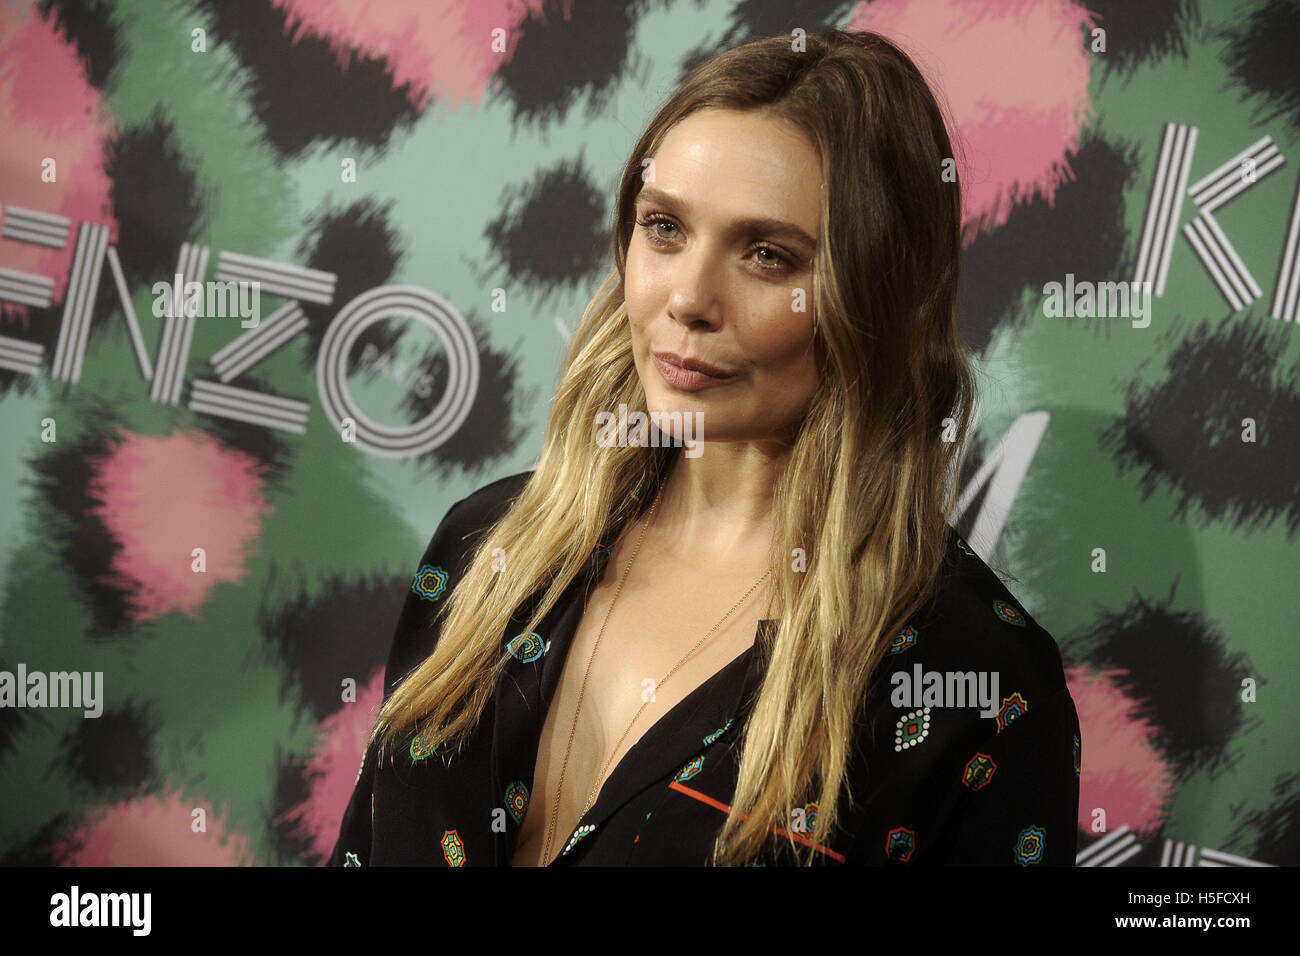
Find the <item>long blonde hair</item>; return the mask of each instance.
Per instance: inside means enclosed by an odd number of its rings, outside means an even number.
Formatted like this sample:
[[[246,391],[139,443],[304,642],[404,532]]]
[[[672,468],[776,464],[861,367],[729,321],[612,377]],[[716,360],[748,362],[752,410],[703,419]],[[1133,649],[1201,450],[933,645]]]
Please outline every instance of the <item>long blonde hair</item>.
[[[637,143],[622,173],[613,232],[615,264],[587,308],[572,339],[548,422],[539,465],[507,512],[478,542],[466,571],[441,610],[441,636],[433,653],[401,682],[381,709],[371,735],[382,753],[399,733],[420,725],[453,758],[474,729],[510,656],[502,636],[520,632],[509,619],[529,597],[546,588],[524,633],[535,629],[575,578],[597,545],[643,510],[681,449],[596,446],[597,414],[619,406],[648,411],[633,357],[622,284],[644,157],[652,157],[669,128],[702,107],[762,112],[796,123],[821,152],[823,232],[813,273],[814,340],[821,382],[798,428],[772,504],[775,625],[756,648],[768,666],[742,731],[738,785],[711,860],[716,866],[749,862],[760,852],[774,827],[789,831],[792,809],[817,802],[816,839],[825,841],[834,828],[849,755],[870,680],[894,635],[930,597],[945,553],[958,466],[967,438],[976,385],[955,322],[961,223],[960,186],[944,173],[954,159],[942,111],[917,68],[900,49],[878,35],[833,30],[806,35],[806,50],[794,50],[789,36],[751,42],[719,54],[696,68],[659,111]],[[812,862],[815,848],[786,836],[800,863]],[[493,571],[493,551],[509,553],[508,574]],[[789,558],[796,547],[807,555],[806,570],[796,571]]]

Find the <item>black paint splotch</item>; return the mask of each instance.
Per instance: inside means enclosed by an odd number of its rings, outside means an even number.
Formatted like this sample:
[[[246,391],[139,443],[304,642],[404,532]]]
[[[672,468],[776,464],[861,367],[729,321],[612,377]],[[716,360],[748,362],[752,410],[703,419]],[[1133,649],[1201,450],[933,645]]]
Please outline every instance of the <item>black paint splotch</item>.
[[[1103,611],[1089,630],[1070,641],[1071,657],[1099,670],[1114,670],[1116,683],[1138,704],[1133,719],[1148,721],[1155,729],[1155,742],[1181,776],[1198,769],[1219,769],[1228,761],[1228,745],[1245,724],[1238,694],[1246,676],[1264,683],[1242,652],[1229,652],[1225,637],[1199,614],[1172,609],[1173,591],[1164,601],[1149,601],[1140,594],[1117,612]]]
[[[80,851],[83,845],[75,836],[75,821],[69,813],[60,813],[52,818],[24,842],[10,848],[0,860],[0,867],[35,867],[46,868],[63,865]]]
[[[512,122],[547,123],[560,121],[580,96],[588,96],[588,118],[598,116],[604,109],[628,66],[634,30],[650,3],[646,0],[544,0],[539,14],[531,11],[517,26],[517,38],[510,59],[502,63],[496,73],[498,94],[513,104]]]
[[[1063,321],[1044,317],[1040,306],[1033,314],[1022,314],[1019,305],[1025,289],[1032,289],[1035,301],[1042,302],[1042,288],[1049,282],[1065,283],[1067,273],[1092,282],[1131,280],[1132,267],[1123,259],[1129,236],[1124,217],[1124,191],[1138,170],[1134,153],[1087,133],[1079,151],[1068,160],[1075,176],[1057,189],[1052,203],[1038,196],[1012,207],[1005,224],[981,233],[963,253],[958,300],[959,320],[964,343],[974,351],[984,352],[997,329],[1010,321],[1017,329],[1030,322]]]
[[[97,639],[117,637],[130,633],[135,626],[129,618],[129,591],[115,584],[111,569],[121,547],[95,511],[103,503],[91,495],[91,484],[101,459],[107,455],[118,423],[123,420],[108,401],[91,398],[76,404],[73,411],[84,437],[61,439],[29,463],[33,485],[45,515],[44,526],[55,550],[93,619],[92,638]]]
[[[15,707],[1,707],[0,712],[0,768],[14,748],[14,742],[23,728],[26,716],[26,710]],[[0,658],[0,671],[5,671],[16,674],[16,666]]]
[[[341,310],[357,296],[389,282],[402,260],[402,242],[399,231],[388,221],[392,203],[379,204],[370,199],[363,199],[340,210],[326,209],[310,217],[306,236],[297,250],[300,264],[309,268],[335,273],[336,279],[334,299],[329,305],[301,302],[302,309],[310,322],[307,331],[309,346],[303,352],[303,367],[314,375],[317,358],[326,330]],[[401,336],[402,324],[381,320],[361,333],[347,359],[348,376],[356,372],[366,345],[374,345],[380,354],[388,354]]]
[[[131,286],[172,280],[183,242],[198,242],[206,228],[208,198],[200,194],[197,165],[183,153],[171,121],[157,108],[147,122],[129,127],[105,144],[105,168],[110,181],[110,197],[119,227],[116,245],[124,274]],[[101,289],[113,289],[111,274],[105,266]]]
[[[104,90],[109,76],[122,59],[122,45],[111,12],[111,5],[105,0],[41,0],[36,7],[43,18],[50,22],[74,46],[86,72],[87,81],[98,90]]]
[[[1252,124],[1260,127],[1280,117],[1295,131],[1300,131],[1300,71],[1296,62],[1296,42],[1300,35],[1300,4],[1293,0],[1267,0],[1243,13],[1236,23],[1225,31],[1228,40],[1223,57],[1232,79],[1257,97]]]
[[[1300,530],[1300,450],[1295,441],[1295,425],[1300,419],[1300,369],[1280,369],[1278,357],[1283,356],[1289,331],[1267,317],[1253,312],[1226,318],[1213,329],[1203,321],[1173,347],[1165,359],[1165,378],[1150,387],[1132,381],[1126,388],[1125,415],[1102,433],[1098,444],[1112,455],[1120,470],[1141,469],[1140,491],[1145,499],[1162,483],[1179,495],[1174,517],[1184,519],[1191,504],[1199,507],[1210,520],[1229,523],[1235,530],[1252,530],[1281,518],[1290,537]],[[1246,418],[1255,421],[1255,442],[1242,441]]]
[[[1152,64],[1170,55],[1186,60],[1188,53],[1187,38],[1200,24],[1198,0],[1145,0],[1140,5],[1123,0],[1087,0],[1085,5],[1093,15],[1096,27],[1105,31],[1105,52],[1092,50],[1093,39],[1086,33],[1082,41],[1096,65],[1130,78],[1139,66]]]
[[[484,345],[490,338],[481,323],[467,319],[479,345],[480,378],[469,416],[446,442],[418,459],[423,466],[444,477],[453,471],[475,471],[483,469],[488,463],[513,451],[524,438],[526,430],[518,420],[516,409],[521,403],[515,385],[518,373],[518,358]],[[445,355],[437,344],[430,343],[416,365],[428,377],[429,388],[407,389],[402,405],[410,422],[418,421],[432,412],[443,395],[449,373]]]
[[[327,862],[324,855],[316,851],[314,842],[304,828],[300,819],[293,817],[293,812],[311,799],[313,781],[306,761],[287,754],[276,747],[275,786],[270,817],[266,822],[270,833],[273,858],[272,865],[282,866],[305,863],[320,865]]]
[[[299,585],[289,585],[274,568],[266,590],[274,605],[264,605],[258,615],[265,642],[276,652],[286,683],[286,697],[299,696],[317,722],[342,707],[343,679],[352,678],[359,690],[386,660],[411,578],[384,575],[357,577],[332,576],[322,581],[317,592],[309,593]]]
[[[335,146],[346,141],[374,148],[384,148],[395,130],[411,126],[421,113],[414,104],[410,83],[395,88],[392,69],[385,58],[351,50],[343,67],[328,40],[309,34],[294,37],[298,30],[288,27],[286,11],[269,2],[231,4],[217,0],[190,0],[193,11],[210,23],[208,45],[221,44],[233,51],[242,64],[241,78],[247,83],[250,106],[262,128],[263,138],[284,157],[295,157],[318,141]]]
[[[101,794],[105,800],[116,800],[144,792],[154,778],[156,770],[153,755],[154,739],[161,722],[145,708],[128,701],[118,706],[106,707],[98,718],[77,720],[73,729],[65,735],[60,750],[60,764],[75,781]],[[111,675],[106,675],[105,693],[111,693]]]
[[[26,322],[15,319],[0,320],[0,334],[23,342],[43,346],[43,369],[34,376],[0,367],[0,400],[12,393],[19,395],[37,395],[46,387],[58,340],[63,307],[60,302],[48,308],[26,307],[12,307],[15,311],[20,308],[26,308]],[[104,287],[101,283],[101,294]]]
[[[1300,773],[1290,772],[1276,778],[1271,790],[1272,802],[1267,806],[1242,815],[1226,845],[1213,848],[1240,854],[1257,861],[1277,865],[1293,865],[1300,857]]]
[[[574,285],[602,268],[613,267],[605,198],[581,159],[563,162],[555,167],[538,171],[530,183],[507,189],[502,202],[503,212],[484,228],[496,259],[508,274],[510,281],[542,293],[554,286]]]

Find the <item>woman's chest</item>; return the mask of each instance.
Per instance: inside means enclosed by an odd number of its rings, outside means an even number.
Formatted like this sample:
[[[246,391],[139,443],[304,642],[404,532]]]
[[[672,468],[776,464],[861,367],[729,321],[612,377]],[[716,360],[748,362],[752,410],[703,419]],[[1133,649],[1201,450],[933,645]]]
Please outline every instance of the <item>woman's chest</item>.
[[[677,600],[665,599],[665,591],[623,591],[614,602],[614,586],[594,590],[568,644],[567,654],[539,736],[529,808],[516,853],[518,861],[547,862],[542,849],[547,831],[551,834],[551,857],[598,798],[602,788],[638,743],[669,732],[655,725],[680,706],[694,707],[688,699],[753,645],[761,615],[760,606],[741,601],[747,585],[730,588],[718,581],[712,589],[701,588]],[[671,748],[675,741],[664,739],[663,748]]]
[[[686,606],[673,607],[630,601],[623,612],[604,620],[602,615],[585,613],[576,631],[546,720],[551,727],[573,733],[573,755],[595,775],[590,765],[599,753],[602,758],[600,768],[605,776],[655,723],[695,693],[701,686],[754,644],[760,614],[735,614],[717,627],[719,617],[707,618]]]

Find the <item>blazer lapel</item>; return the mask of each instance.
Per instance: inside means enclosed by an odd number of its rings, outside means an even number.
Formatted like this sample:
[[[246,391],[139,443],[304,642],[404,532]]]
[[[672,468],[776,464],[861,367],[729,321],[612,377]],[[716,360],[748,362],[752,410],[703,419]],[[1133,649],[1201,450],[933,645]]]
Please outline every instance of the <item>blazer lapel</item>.
[[[570,645],[584,610],[586,590],[600,575],[608,559],[609,549],[599,545],[563,594],[539,625],[534,639],[522,631],[545,592],[545,588],[538,589],[515,614],[507,633],[502,635],[503,648],[516,641],[516,659],[505,666],[495,690],[490,764],[493,795],[499,806],[511,806],[505,792],[509,786],[532,778],[546,710],[557,688]],[[510,852],[517,836],[517,827],[494,841],[494,865],[508,865]]]

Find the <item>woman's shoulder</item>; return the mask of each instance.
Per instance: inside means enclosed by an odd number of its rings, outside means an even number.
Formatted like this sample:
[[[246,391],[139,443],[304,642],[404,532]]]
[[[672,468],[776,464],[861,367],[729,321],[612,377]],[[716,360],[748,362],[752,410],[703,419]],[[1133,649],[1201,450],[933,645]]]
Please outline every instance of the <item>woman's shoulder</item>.
[[[915,862],[1072,864],[1075,854],[1081,745],[1079,721],[1055,639],[1027,610],[982,558],[954,530],[934,594],[900,630],[873,677],[852,771],[853,789],[868,796],[850,823],[865,854]]]
[[[502,517],[535,472],[526,471],[495,480],[481,487],[453,504],[447,512],[443,522],[454,524],[461,532],[483,530],[489,527]]]
[[[1061,653],[1056,641],[957,532],[953,531],[936,587],[924,607],[903,624],[873,676],[868,694],[872,717],[866,728],[875,745],[896,743],[879,739],[880,727],[901,728],[905,747],[913,725],[903,718],[915,717],[919,745],[933,719],[950,730],[959,749],[974,739],[1002,734],[1013,722],[1032,715],[1062,727],[1072,723],[1074,710],[1065,676]]]
[[[928,666],[958,670],[997,671],[1039,690],[1057,691],[1067,686],[1059,646],[1049,631],[1033,617],[1002,580],[957,531],[951,529],[947,551],[933,595],[891,644],[891,654],[900,659],[910,655],[924,657]]]
[[[452,504],[438,524],[418,561],[398,623],[390,655],[386,685],[391,688],[393,680],[417,664],[432,651],[439,630],[429,626],[446,603],[446,598],[465,573],[479,537],[503,516],[533,473],[524,472],[493,481]]]
[[[452,504],[447,510],[432,533],[421,558],[413,591],[419,596],[434,600],[435,595],[420,586],[420,576],[431,574],[437,597],[447,590],[451,577],[458,577],[464,571],[480,535],[485,532],[503,516],[533,473],[524,472],[493,481]]]

